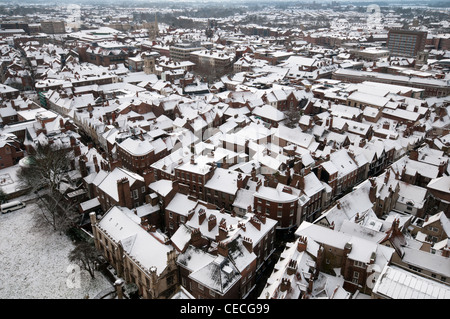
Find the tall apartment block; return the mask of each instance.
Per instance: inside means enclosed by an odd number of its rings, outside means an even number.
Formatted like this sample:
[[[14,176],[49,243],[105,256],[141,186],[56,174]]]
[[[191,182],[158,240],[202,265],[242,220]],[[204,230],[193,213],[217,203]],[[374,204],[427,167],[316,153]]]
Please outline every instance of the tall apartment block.
[[[25,22],[17,21],[2,21],[0,24],[0,28],[3,29],[12,29],[16,30],[21,29],[25,31],[25,33],[30,34],[30,31],[29,24]]]
[[[401,29],[391,29],[388,33],[387,46],[390,52],[391,56],[396,56],[415,57],[417,53],[424,50],[426,42],[427,36],[427,32],[425,31],[403,30]]]
[[[189,61],[191,57],[191,53],[195,51],[198,51],[203,49],[200,44],[201,43],[193,42],[184,42],[182,43],[177,43],[171,46],[170,47],[170,57],[175,61]]]
[[[41,30],[43,33],[50,34],[62,34],[66,32],[65,29],[65,22],[63,21],[42,21],[41,24]]]

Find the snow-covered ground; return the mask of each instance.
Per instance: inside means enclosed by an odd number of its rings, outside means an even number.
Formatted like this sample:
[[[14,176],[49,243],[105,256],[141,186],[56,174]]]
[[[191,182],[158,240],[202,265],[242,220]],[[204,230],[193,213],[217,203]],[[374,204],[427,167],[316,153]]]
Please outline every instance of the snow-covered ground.
[[[96,272],[95,280],[91,278],[87,271],[81,269],[69,261],[68,256],[74,246],[69,238],[54,231],[50,228],[40,229],[34,227],[34,211],[38,208],[36,203],[28,203],[25,208],[6,214],[0,215],[0,299],[72,299],[93,298],[102,291],[112,287],[111,283],[100,273]]]

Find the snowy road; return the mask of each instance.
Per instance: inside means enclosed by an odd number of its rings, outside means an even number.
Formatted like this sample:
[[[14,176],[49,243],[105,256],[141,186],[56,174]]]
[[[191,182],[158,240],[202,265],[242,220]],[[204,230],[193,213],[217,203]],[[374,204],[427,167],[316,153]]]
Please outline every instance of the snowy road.
[[[50,229],[38,229],[34,227],[33,211],[38,209],[36,203],[28,202],[26,208],[7,214],[0,215],[0,299],[81,299],[86,297],[93,298],[101,291],[111,287],[109,281],[100,273],[96,273],[96,278],[92,280],[88,273],[77,266],[70,263],[67,257],[74,246],[68,238]]]

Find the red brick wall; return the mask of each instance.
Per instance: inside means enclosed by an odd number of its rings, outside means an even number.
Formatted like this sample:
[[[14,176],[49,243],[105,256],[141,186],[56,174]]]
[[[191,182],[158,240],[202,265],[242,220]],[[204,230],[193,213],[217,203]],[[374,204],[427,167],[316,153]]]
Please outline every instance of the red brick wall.
[[[16,146],[6,144],[4,147],[0,148],[0,169],[9,167],[14,165],[17,164],[18,160],[19,160],[24,157],[24,154],[22,149],[16,150]]]
[[[281,203],[281,208],[278,202],[272,202],[265,199],[259,198],[255,196],[254,199],[254,206],[257,211],[259,206],[261,213],[270,218],[278,221],[278,227],[282,228],[286,228],[290,226],[295,224],[297,216],[298,201],[296,200],[292,202],[285,203]],[[279,210],[281,212],[281,216],[279,218],[278,214]]]

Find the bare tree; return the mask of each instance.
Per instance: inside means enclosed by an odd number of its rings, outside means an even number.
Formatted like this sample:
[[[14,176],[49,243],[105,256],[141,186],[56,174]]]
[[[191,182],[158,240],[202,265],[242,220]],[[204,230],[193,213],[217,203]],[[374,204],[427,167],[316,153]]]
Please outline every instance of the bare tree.
[[[95,272],[96,266],[99,262],[99,253],[92,242],[87,242],[83,241],[77,243],[75,248],[70,252],[69,257],[69,261],[77,264],[84,269],[88,271],[92,279],[96,278],[95,277]]]
[[[290,106],[288,110],[285,112],[286,118],[286,126],[290,128],[295,128],[297,125],[300,119],[300,113],[299,109],[295,106]]]
[[[52,226],[54,230],[64,231],[68,229],[79,217],[76,210],[76,204],[70,203],[65,199],[61,186],[66,182],[71,182],[68,173],[71,169],[71,163],[73,159],[73,154],[71,149],[53,146],[53,144],[48,144],[44,145],[38,144],[30,157],[28,164],[23,166],[19,169],[17,174],[22,187],[37,195],[41,214],[41,221]]]
[[[52,193],[59,192],[59,188],[68,171],[70,171],[71,163],[73,159],[73,154],[71,149],[55,146],[52,144],[38,144],[31,155],[27,166],[22,166],[18,173],[22,184],[25,188],[29,189],[33,192],[41,189],[48,188]]]
[[[38,199],[37,203],[40,209],[40,213],[37,218],[38,225],[49,225],[56,231],[63,232],[67,230],[79,221],[79,216],[76,210],[77,203],[69,203],[61,193],[51,193],[46,190],[35,191]]]

